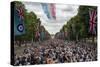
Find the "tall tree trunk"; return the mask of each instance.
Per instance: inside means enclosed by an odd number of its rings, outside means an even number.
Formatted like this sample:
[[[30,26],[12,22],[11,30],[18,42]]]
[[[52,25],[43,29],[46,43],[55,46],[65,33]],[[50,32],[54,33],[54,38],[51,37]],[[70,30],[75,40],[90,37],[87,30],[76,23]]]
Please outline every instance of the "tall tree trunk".
[[[76,36],[76,44],[78,41],[78,33]]]
[[[94,35],[92,33],[92,41],[94,45]]]
[[[32,34],[32,42],[31,42],[33,46],[33,32]]]

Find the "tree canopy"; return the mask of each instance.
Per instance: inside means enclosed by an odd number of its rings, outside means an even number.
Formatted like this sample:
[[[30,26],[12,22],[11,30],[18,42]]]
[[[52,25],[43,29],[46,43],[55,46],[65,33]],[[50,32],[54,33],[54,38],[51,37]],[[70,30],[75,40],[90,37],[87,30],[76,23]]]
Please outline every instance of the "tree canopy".
[[[63,32],[67,31],[67,39],[72,40],[77,40],[85,38],[90,37],[92,36],[90,32],[89,31],[89,18],[90,20],[89,13],[90,8],[91,9],[95,9],[97,13],[97,7],[95,6],[86,6],[80,5],[82,6],[79,6],[77,15],[73,17],[68,21],[67,22],[62,28],[60,31],[65,31]],[[97,19],[96,21],[96,31],[97,33]],[[97,34],[94,35],[96,36]],[[64,30],[64,28],[65,28],[65,29]]]
[[[41,23],[40,18],[38,18],[34,12],[28,12],[26,8],[25,9],[25,5],[21,2],[17,1],[14,1],[15,5],[15,8],[22,7],[24,10],[24,20],[25,30],[25,34],[21,35],[17,35],[15,36],[15,40],[24,41],[29,41],[33,39],[34,41],[35,39],[35,34],[38,30],[39,32],[41,28],[38,27],[41,27]],[[49,36],[48,30],[47,32],[46,30],[44,31],[48,33]]]

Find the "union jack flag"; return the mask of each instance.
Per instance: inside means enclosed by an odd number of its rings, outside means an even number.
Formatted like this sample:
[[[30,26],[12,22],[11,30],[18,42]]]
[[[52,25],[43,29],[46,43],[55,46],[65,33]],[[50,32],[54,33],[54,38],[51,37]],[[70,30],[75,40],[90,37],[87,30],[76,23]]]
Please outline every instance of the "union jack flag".
[[[89,31],[90,32],[93,34],[96,34],[95,25],[96,27],[96,22],[95,22],[97,15],[96,17],[97,13],[96,15],[96,10],[92,9],[90,11],[89,9],[89,14],[90,18],[89,22],[90,26]]]
[[[20,20],[23,20],[24,18],[24,11],[22,7],[18,7],[20,8],[17,8],[18,14],[20,18]]]

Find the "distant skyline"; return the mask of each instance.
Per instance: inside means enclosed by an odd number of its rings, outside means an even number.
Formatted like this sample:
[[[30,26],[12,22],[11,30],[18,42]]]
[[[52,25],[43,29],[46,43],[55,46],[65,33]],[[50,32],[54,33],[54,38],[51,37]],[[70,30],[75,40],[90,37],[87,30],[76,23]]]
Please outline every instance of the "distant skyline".
[[[22,2],[25,6],[25,7],[29,13],[30,12],[33,11],[37,16],[39,19],[40,17],[41,23],[50,34],[55,34],[60,31],[60,30],[64,24],[66,24],[67,21],[74,16],[77,15],[78,11],[78,9],[79,5],[73,5],[59,4],[55,4],[56,8],[56,20],[52,20],[47,18],[46,14],[44,13],[42,8],[41,3],[31,2]]]

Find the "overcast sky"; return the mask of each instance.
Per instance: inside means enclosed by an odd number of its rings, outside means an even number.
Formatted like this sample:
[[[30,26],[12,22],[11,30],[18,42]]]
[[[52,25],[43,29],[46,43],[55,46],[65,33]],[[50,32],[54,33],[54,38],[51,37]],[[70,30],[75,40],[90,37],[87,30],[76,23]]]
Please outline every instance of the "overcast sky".
[[[62,27],[65,23],[66,24],[67,21],[72,17],[76,15],[78,11],[77,12],[79,5],[71,5],[59,4],[55,4],[56,8],[56,20],[54,20],[48,19],[46,15],[43,11],[42,7],[40,3],[28,2],[23,2],[23,5],[24,3],[26,10],[27,8],[28,12],[32,11],[36,14],[38,18],[40,18],[42,24],[50,34],[54,34],[58,32],[59,32],[59,31]]]

